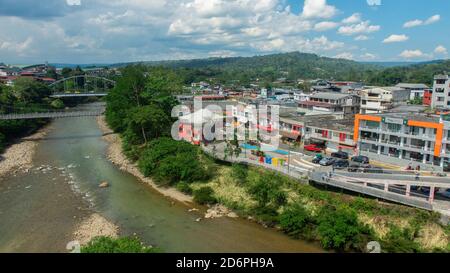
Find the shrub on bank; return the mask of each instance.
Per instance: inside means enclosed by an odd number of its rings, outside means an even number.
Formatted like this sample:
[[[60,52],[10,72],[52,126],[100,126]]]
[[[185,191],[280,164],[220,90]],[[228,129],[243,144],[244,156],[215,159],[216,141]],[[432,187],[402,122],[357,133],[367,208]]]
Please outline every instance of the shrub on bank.
[[[381,243],[383,252],[392,253],[415,253],[420,252],[420,247],[418,243],[414,241],[414,236],[413,231],[407,228],[403,229],[403,230],[396,226],[392,225],[389,232],[383,239]]]
[[[356,212],[352,209],[345,206],[334,207],[328,206],[324,206],[321,210],[318,216],[318,232],[323,247],[329,249],[345,250],[356,249],[361,249],[371,232],[368,228],[359,223]]]
[[[199,204],[204,205],[209,204],[213,204],[217,203],[217,199],[214,196],[214,192],[212,188],[210,187],[203,187],[199,189],[194,191],[194,201],[198,203]]]
[[[192,195],[193,191],[189,184],[185,182],[179,182],[176,187],[178,191],[182,192],[189,195]]]
[[[309,214],[302,205],[298,204],[294,204],[294,205],[285,209],[279,217],[279,223],[281,227],[284,232],[291,236],[298,237],[302,234],[306,232],[308,225],[312,224],[313,220]]]
[[[136,238],[127,237],[125,238],[119,238],[115,239],[110,237],[96,237],[85,246],[81,247],[81,253],[155,253],[162,252],[158,249],[145,246]]]

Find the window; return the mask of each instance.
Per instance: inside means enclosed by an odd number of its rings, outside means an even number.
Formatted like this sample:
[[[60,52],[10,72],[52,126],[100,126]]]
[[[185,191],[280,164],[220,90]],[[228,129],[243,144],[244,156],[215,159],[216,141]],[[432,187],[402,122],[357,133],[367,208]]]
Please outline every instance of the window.
[[[444,101],[444,97],[437,97],[437,101],[439,102],[443,102]]]
[[[437,79],[439,80],[436,80],[436,84],[445,84],[446,80],[441,79]]]
[[[401,129],[401,125],[399,124],[395,124],[389,123],[388,126],[388,130],[392,132],[399,132]]]
[[[362,105],[367,105],[367,101],[366,100],[362,100]]]

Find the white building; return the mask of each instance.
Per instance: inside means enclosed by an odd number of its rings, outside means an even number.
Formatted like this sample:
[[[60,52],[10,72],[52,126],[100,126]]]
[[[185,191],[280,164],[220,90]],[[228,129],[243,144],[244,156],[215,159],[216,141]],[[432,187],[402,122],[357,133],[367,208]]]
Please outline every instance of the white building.
[[[395,86],[401,88],[408,90],[410,90],[411,94],[410,95],[410,100],[420,99],[424,97],[425,91],[429,89],[429,88],[427,85],[423,84],[418,84],[404,83],[400,83]]]
[[[431,107],[434,108],[450,108],[450,80],[448,75],[438,75],[434,77],[433,93]]]
[[[382,113],[392,108],[397,104],[406,103],[410,98],[411,91],[409,90],[397,87],[376,87],[372,88],[361,90],[361,114],[367,114]]]

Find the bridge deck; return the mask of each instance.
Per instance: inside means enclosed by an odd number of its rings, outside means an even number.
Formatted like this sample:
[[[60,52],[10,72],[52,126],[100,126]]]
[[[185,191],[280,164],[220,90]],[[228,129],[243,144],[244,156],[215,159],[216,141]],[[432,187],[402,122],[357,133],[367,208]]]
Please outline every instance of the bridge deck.
[[[52,112],[36,113],[14,114],[10,114],[0,115],[0,120],[11,120],[28,119],[51,118],[63,118],[80,117],[95,116],[99,116],[103,114],[105,110],[99,110],[95,111],[87,111],[65,112]]]

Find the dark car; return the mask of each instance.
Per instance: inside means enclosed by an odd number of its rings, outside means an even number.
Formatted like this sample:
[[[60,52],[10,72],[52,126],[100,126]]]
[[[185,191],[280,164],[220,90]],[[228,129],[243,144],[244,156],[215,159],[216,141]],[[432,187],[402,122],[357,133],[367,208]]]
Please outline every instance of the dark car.
[[[339,152],[333,153],[331,155],[332,157],[341,159],[345,159],[345,160],[349,159],[349,157],[348,153],[340,151]]]
[[[318,163],[322,166],[329,166],[333,165],[336,160],[337,159],[331,158],[324,158]]]
[[[351,161],[358,163],[365,164],[369,164],[369,158],[366,156],[356,156],[351,158]]]
[[[346,160],[339,160],[335,162],[334,161],[333,167],[334,165],[334,168],[338,169],[342,169],[350,167],[349,166],[349,162]]]
[[[323,155],[322,154],[318,154],[313,158],[312,163],[316,164],[320,164],[318,163],[323,159]]]

